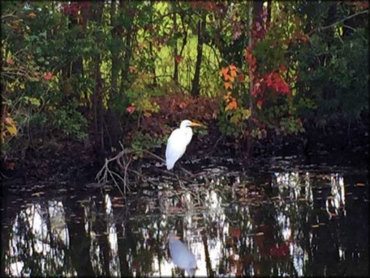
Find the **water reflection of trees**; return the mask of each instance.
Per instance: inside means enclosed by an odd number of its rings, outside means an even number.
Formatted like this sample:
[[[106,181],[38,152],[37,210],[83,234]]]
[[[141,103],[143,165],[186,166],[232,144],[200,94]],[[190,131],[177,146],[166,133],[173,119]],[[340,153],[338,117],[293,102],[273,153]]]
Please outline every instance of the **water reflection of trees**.
[[[103,195],[88,196],[77,202],[67,202],[56,199],[27,205],[17,213],[12,223],[5,252],[5,274],[12,276],[29,275],[96,276],[138,276],[142,275],[159,276],[169,276],[181,273],[187,275],[174,267],[168,252],[168,236],[171,231],[177,233],[195,255],[197,262],[196,276],[219,275],[296,275],[301,276],[309,274],[308,265],[320,258],[319,248],[324,245],[318,238],[315,228],[335,216],[345,217],[346,207],[344,180],[341,174],[322,175],[320,187],[326,189],[322,203],[315,203],[315,188],[319,182],[308,173],[295,172],[276,172],[270,177],[273,196],[262,198],[249,183],[240,178],[230,179],[215,179],[209,184],[175,192],[171,189],[163,189],[159,194],[158,203],[146,196],[130,200],[119,200],[108,192]],[[337,254],[342,259],[346,256],[347,243],[341,239],[343,235],[338,235],[333,240],[337,245]],[[321,211],[327,211],[326,220],[322,216]],[[203,201],[199,204],[199,195]]]

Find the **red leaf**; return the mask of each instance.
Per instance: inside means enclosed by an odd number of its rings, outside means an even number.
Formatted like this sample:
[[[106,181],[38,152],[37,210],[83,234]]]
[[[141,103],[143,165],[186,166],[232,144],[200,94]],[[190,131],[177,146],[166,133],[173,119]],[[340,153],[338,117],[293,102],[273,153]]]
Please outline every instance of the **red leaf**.
[[[136,109],[134,105],[135,104],[131,104],[130,106],[126,108],[126,111],[130,114],[132,114],[135,110]]]
[[[183,59],[181,55],[175,55],[175,59],[177,63],[181,63]]]
[[[257,102],[257,106],[260,110],[262,108],[263,100],[258,100]]]
[[[44,74],[44,79],[47,80],[51,80],[53,76],[49,71],[45,76]]]
[[[240,82],[244,82],[245,78],[244,74],[240,73],[237,77],[237,80]]]
[[[14,60],[11,58],[9,58],[5,61],[9,64],[14,64]]]

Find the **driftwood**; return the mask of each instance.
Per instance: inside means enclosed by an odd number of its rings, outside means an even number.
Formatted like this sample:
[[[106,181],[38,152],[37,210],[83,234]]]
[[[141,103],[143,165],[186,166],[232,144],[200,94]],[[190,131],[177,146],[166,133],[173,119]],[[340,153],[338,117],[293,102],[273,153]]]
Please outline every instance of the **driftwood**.
[[[144,175],[140,172],[130,167],[132,161],[131,154],[133,154],[133,151],[124,149],[122,145],[122,150],[118,154],[113,157],[108,159],[106,157],[104,164],[97,174],[96,179],[99,185],[104,186],[111,182],[115,185],[124,197],[131,189],[129,185],[129,173],[135,175],[140,181],[144,181],[156,185],[149,180],[147,176]],[[175,166],[181,170],[187,175],[180,178],[179,176],[172,171],[166,169],[162,169],[158,168],[156,170],[160,171],[162,175],[167,175],[176,178],[180,186],[180,187],[184,188],[183,181],[189,183],[193,183],[193,179],[198,175],[194,175],[182,167],[178,165]],[[165,163],[165,160],[161,157],[149,151],[145,150],[144,149],[144,153],[156,159],[161,162]],[[118,166],[118,170],[113,169],[112,164],[115,163],[115,166]]]

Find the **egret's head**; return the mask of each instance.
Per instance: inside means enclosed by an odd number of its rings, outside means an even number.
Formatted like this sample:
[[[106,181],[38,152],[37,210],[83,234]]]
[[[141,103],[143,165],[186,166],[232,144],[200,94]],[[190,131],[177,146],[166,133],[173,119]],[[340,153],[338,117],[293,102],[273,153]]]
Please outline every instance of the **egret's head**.
[[[193,122],[189,120],[183,120],[180,125],[180,128],[182,128],[196,126],[201,126],[201,124],[194,122]]]

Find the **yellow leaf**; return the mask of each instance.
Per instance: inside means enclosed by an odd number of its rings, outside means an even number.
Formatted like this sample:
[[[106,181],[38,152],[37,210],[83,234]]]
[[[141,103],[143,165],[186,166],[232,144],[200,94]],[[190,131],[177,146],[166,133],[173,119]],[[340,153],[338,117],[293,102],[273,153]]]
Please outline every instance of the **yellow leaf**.
[[[144,112],[144,116],[146,117],[150,117],[151,115],[152,114],[148,112]]]
[[[251,115],[251,113],[249,109],[244,109],[243,111],[243,115],[244,119],[248,119]]]
[[[230,102],[230,100],[232,97],[231,98],[231,93],[232,92],[228,91],[226,96],[223,97],[225,101]]]
[[[22,89],[25,89],[25,84],[23,83],[18,86]]]
[[[230,119],[230,122],[236,125],[239,123],[239,117],[237,115],[233,115]]]
[[[10,135],[14,136],[17,135],[17,129],[15,125],[10,125],[6,127],[8,128],[7,129],[10,134]]]

